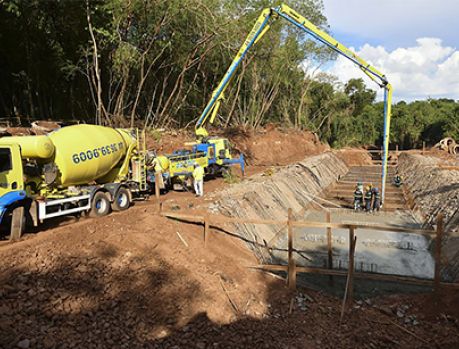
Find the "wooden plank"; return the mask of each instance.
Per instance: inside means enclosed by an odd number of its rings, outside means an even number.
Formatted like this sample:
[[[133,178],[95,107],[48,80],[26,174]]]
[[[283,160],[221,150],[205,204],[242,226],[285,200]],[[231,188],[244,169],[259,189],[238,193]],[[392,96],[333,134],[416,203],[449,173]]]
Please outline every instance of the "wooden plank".
[[[295,261],[293,255],[293,224],[292,226],[293,220],[293,213],[291,208],[289,208],[288,211],[288,224],[287,222],[288,230],[288,285],[289,289],[294,290],[296,289],[296,268]]]
[[[236,218],[228,217],[217,215],[215,215],[213,221],[216,223],[223,223],[244,224],[259,224],[264,225],[262,224],[271,225],[287,225],[287,221],[277,220],[266,220],[256,219]]]
[[[349,280],[348,289],[348,297],[347,302],[352,302],[353,298],[354,289],[353,284],[354,273],[355,263],[355,249],[356,245],[355,228],[350,226],[349,231],[349,255],[348,276],[348,282]]]
[[[394,232],[411,233],[428,236],[436,235],[436,231],[432,230],[424,229],[407,228],[395,226],[385,225],[362,224],[348,223],[336,223],[309,221],[291,221],[292,227],[332,228],[337,229],[348,229],[352,226],[356,229],[368,229],[372,230]],[[278,225],[287,225],[288,221],[278,220],[270,220],[252,219],[228,217],[221,215],[212,215],[212,220],[213,224],[223,223],[244,224],[255,224]],[[173,212],[165,212],[161,214],[167,217],[179,219],[190,220],[194,222],[198,221],[203,222],[203,216],[197,216],[189,214],[181,214]]]
[[[434,285],[434,289],[435,295],[438,299],[440,291],[441,273],[441,253],[443,233],[443,214],[439,213],[437,216],[437,227],[436,231],[437,233],[435,243],[435,258]]]
[[[161,215],[169,218],[173,218],[183,220],[187,220],[198,223],[203,223],[204,221],[204,216],[195,215],[187,214],[178,214],[174,212],[162,212]]]
[[[155,195],[157,203],[157,206],[158,212],[161,212],[161,208],[160,193],[160,189],[159,185],[160,179],[161,174],[159,173],[155,173]]]
[[[333,269],[333,261],[332,240],[332,229],[331,227],[327,227],[327,240],[328,260],[328,269]],[[329,210],[327,213],[326,211],[326,221],[327,223],[331,223],[331,214]],[[333,276],[329,276],[329,282],[330,286],[333,286]]]
[[[383,281],[409,284],[423,286],[433,286],[433,281],[431,280],[420,279],[413,277],[371,273],[363,272],[354,272],[354,278],[378,281]],[[342,276],[343,277],[347,276],[347,271],[339,270],[332,270],[315,267],[310,267],[296,266],[296,273],[306,273],[322,275]],[[288,272],[288,265],[259,265],[251,268],[270,270],[271,271],[281,271]],[[454,283],[440,282],[441,287],[448,287],[456,289],[459,289],[459,283]]]
[[[351,303],[353,299],[353,283],[354,261],[354,256],[357,237],[354,237],[354,229],[350,227],[349,234],[349,266],[346,280],[346,284],[342,303],[340,319],[339,323],[341,327],[341,325],[345,310],[347,304]]]
[[[396,232],[411,233],[430,236],[436,234],[434,230],[421,229],[407,228],[392,226],[365,224],[336,223],[328,223],[308,221],[296,221],[292,224],[296,227],[311,227],[326,228],[328,227],[338,229],[348,229],[352,226],[357,229],[367,229],[381,231]]]

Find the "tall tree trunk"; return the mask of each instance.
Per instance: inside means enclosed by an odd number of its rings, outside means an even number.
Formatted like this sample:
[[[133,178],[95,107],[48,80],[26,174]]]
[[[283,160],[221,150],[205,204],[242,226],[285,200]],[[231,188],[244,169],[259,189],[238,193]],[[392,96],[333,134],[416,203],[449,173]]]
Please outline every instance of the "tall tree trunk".
[[[97,100],[96,123],[100,125],[102,124],[103,108],[102,92],[102,88],[100,72],[98,56],[98,49],[91,20],[89,5],[89,0],[86,0],[87,17],[88,27],[93,45],[93,61],[96,80],[96,86]]]

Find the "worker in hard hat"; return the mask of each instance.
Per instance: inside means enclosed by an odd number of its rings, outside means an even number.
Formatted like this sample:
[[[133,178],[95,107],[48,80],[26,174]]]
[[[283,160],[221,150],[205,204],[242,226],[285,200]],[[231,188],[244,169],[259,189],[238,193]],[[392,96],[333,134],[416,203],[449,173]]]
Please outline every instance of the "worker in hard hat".
[[[380,196],[379,188],[375,187],[372,190],[372,197],[373,203],[372,208],[373,212],[376,212],[380,210],[381,203]]]
[[[363,192],[360,188],[359,186],[356,186],[354,193],[354,210],[356,211],[362,208],[363,204]]]
[[[365,202],[365,209],[367,212],[371,212],[372,202],[372,187],[373,186],[369,185],[365,188],[365,194],[364,198]]]
[[[397,173],[394,178],[394,184],[396,187],[400,187],[402,185],[403,181],[402,182],[402,177]]]
[[[195,163],[193,173],[192,172],[194,183],[194,188],[196,195],[197,196],[202,197],[203,195],[203,189],[204,173],[204,169],[197,163]]]

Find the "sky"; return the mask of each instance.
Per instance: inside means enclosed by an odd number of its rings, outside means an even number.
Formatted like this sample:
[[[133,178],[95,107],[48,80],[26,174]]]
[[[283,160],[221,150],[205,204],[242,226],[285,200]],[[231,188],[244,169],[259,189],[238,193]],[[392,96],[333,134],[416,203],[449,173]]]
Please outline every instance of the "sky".
[[[324,13],[328,20],[333,37],[351,49],[386,75],[389,81],[393,85],[395,101],[403,100],[408,101],[430,98],[451,98],[459,101],[459,0],[324,0]],[[343,57],[339,57],[336,61],[321,69],[338,77],[340,81],[345,82],[351,78],[363,77],[369,87],[379,90],[378,86],[370,80],[352,63]]]

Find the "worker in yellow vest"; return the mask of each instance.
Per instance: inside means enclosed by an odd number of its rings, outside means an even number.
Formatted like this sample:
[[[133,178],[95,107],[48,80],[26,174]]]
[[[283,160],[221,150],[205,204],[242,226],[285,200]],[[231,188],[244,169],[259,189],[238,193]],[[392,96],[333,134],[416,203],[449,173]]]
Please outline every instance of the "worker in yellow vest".
[[[158,181],[158,188],[161,189],[165,189],[165,187],[163,177],[163,170],[160,162],[158,158],[155,158],[152,163],[153,169],[154,167],[155,177],[155,181]]]
[[[204,173],[204,169],[199,164],[195,163],[194,166],[193,176],[194,182],[194,188],[196,195],[202,197],[203,195],[203,187]]]

